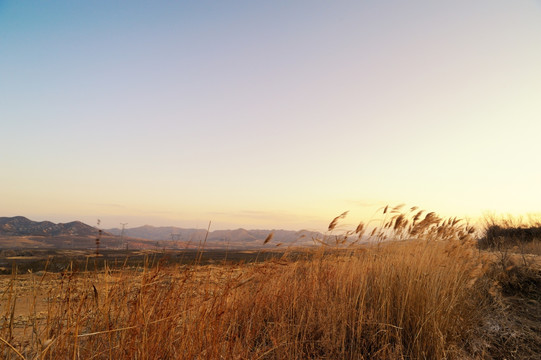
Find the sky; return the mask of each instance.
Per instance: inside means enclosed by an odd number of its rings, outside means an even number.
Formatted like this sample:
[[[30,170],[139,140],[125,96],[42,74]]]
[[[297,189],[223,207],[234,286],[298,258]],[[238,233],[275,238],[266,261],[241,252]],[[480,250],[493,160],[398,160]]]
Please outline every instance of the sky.
[[[152,225],[206,228],[210,220],[214,229],[260,228],[325,230],[331,219],[349,209],[346,225],[371,218],[379,207],[404,203],[448,216],[476,219],[487,212],[517,215],[541,212],[541,0],[366,1],[30,1],[0,0],[0,216],[22,215],[37,221],[65,222],[79,220],[104,227]]]

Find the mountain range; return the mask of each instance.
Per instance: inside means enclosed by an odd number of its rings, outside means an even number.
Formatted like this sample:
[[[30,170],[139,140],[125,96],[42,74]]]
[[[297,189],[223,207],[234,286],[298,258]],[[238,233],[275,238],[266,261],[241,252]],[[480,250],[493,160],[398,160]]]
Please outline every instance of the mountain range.
[[[203,229],[188,229],[170,226],[166,227],[157,227],[146,225],[140,227],[125,229],[124,236],[157,241],[170,241],[174,243],[183,244],[187,246],[198,246],[206,240],[206,246],[221,248],[236,247],[260,247],[268,236],[272,233],[272,243],[275,245],[280,243],[285,244],[292,244],[300,246],[313,245],[313,237],[322,238],[322,233],[305,230],[296,231],[286,230],[248,230],[240,228],[233,230],[220,230],[210,231],[207,236],[207,230]],[[120,236],[122,232],[120,228],[105,229],[109,233]]]
[[[267,247],[273,247],[280,244],[284,245],[305,246],[314,244],[313,239],[323,237],[322,233],[305,230],[296,231],[284,230],[248,230],[244,229],[208,231],[204,229],[188,229],[177,227],[156,227],[148,225],[123,230],[116,228],[106,229],[98,236],[99,230],[95,227],[76,221],[55,224],[49,221],[36,222],[22,216],[0,217],[0,248],[90,248],[95,247],[96,238],[100,236],[100,247],[105,248],[145,248],[162,247],[182,249],[197,248],[201,246],[210,249],[249,249]]]
[[[78,236],[98,236],[98,229],[83,223],[79,221],[75,221],[67,223],[60,223],[56,224],[49,221],[36,222],[22,216],[18,216],[14,217],[0,217],[0,235],[25,236],[61,236],[65,235]]]

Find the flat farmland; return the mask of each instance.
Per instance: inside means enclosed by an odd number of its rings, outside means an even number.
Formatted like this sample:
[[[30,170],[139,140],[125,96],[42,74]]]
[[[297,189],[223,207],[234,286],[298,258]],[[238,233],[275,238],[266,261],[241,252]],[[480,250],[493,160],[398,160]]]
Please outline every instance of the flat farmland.
[[[195,250],[101,250],[96,257],[95,250],[81,249],[66,250],[62,249],[13,249],[0,251],[0,274],[6,275],[12,273],[16,269],[17,273],[22,274],[31,272],[35,273],[44,271],[51,272],[97,270],[106,267],[114,269],[129,267],[147,267],[178,264],[185,265],[197,263],[201,265],[223,263],[244,263],[259,262],[282,256],[285,251],[253,250],[218,250],[214,249],[201,251]],[[290,255],[296,251],[289,251]]]

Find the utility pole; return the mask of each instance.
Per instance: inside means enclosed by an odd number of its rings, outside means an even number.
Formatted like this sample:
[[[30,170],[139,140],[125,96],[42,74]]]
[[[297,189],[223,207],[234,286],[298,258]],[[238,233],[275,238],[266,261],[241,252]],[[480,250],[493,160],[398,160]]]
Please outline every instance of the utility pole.
[[[123,238],[125,229],[125,226],[129,223],[120,223],[122,226],[121,233],[120,237],[122,238],[120,240],[122,245],[123,242]],[[126,244],[126,250],[128,250],[128,241],[126,240],[125,246]]]

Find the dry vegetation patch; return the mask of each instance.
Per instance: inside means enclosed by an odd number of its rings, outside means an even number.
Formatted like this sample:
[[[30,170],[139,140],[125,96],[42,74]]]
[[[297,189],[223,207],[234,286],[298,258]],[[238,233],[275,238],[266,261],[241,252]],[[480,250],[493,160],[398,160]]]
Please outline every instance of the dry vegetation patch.
[[[362,222],[356,230],[318,240],[322,246],[293,254],[286,251],[283,257],[252,264],[178,265],[101,270],[89,272],[65,271],[61,274],[21,275],[2,279],[0,346],[0,357],[8,359],[370,359],[535,359],[541,354],[539,334],[540,272],[533,265],[537,260],[526,262],[524,254],[513,254],[502,259],[502,253],[479,251],[472,237],[472,228],[454,219],[444,220],[431,213],[424,215],[415,207],[405,214],[395,208],[384,208],[384,217],[379,228],[367,229]],[[366,232],[377,241],[370,246],[359,245]],[[330,222],[329,231],[333,230],[345,213]]]
[[[211,266],[179,266],[149,269],[71,273],[40,278],[30,275],[4,280],[2,346],[3,357],[18,358],[17,351],[23,358],[92,358],[101,359],[156,358],[265,359],[304,358],[462,358],[482,351],[474,348],[475,334],[483,315],[479,308],[484,290],[478,281],[487,269],[481,254],[470,244],[457,241],[411,241],[338,251],[323,248],[307,252],[305,258],[290,262],[287,257],[258,264]],[[16,298],[25,292],[19,286],[27,287],[27,298],[34,298],[33,305],[25,307],[30,313],[25,324],[15,322],[11,314],[20,314]],[[40,311],[43,300],[46,304],[46,313]]]

